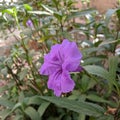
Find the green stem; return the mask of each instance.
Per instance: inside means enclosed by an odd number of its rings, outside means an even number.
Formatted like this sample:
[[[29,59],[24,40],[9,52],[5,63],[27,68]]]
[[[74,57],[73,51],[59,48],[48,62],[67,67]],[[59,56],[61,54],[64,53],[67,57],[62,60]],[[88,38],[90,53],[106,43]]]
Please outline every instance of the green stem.
[[[23,37],[21,40],[21,46],[22,46],[24,50],[26,55],[26,59],[30,68],[33,78],[33,82],[32,80],[33,83],[32,84],[40,91],[41,95],[43,94],[42,91],[42,89],[41,91],[37,83],[36,82],[36,76],[34,72],[33,67],[34,67],[32,62],[31,61],[29,57],[29,52],[24,42]]]

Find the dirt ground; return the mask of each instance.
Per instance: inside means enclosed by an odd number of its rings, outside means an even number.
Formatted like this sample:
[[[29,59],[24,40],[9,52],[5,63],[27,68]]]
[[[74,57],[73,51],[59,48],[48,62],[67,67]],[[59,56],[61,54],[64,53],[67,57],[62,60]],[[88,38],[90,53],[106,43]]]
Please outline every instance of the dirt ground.
[[[99,12],[103,14],[104,13],[109,9],[112,8],[116,8],[117,6],[117,4],[118,0],[90,0],[90,7],[96,8]],[[79,2],[79,4],[76,4],[76,8],[77,7],[81,9],[83,7],[85,7],[85,5],[82,5],[81,0],[75,0]]]

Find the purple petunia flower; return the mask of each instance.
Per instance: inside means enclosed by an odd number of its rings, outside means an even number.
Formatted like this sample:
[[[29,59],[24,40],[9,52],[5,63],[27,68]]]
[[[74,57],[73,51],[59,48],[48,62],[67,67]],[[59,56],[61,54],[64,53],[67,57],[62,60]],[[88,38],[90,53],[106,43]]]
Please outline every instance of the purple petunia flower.
[[[29,19],[26,23],[27,26],[29,27],[33,27],[33,24],[31,20]]]
[[[74,42],[70,42],[66,39],[64,39],[62,43],[63,44],[57,44],[51,47],[50,53],[49,53],[44,56],[44,63],[41,67],[39,73],[45,75],[49,75],[49,79],[47,84],[49,89],[51,89],[53,90],[55,95],[58,96],[59,96],[63,93],[67,93],[73,90],[75,85],[74,81],[71,78],[69,72],[74,72],[83,70],[82,69],[81,65],[80,67],[80,62],[82,58],[82,54],[81,53],[77,47],[76,43]]]

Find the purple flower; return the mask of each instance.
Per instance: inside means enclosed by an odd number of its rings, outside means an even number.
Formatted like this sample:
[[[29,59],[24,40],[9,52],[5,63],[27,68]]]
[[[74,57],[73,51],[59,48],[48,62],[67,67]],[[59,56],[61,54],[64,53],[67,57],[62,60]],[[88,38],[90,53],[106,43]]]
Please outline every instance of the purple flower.
[[[51,47],[50,53],[49,53],[44,56],[44,63],[41,67],[39,73],[45,75],[49,75],[49,79],[47,84],[49,89],[51,89],[53,90],[55,95],[58,96],[59,96],[63,93],[67,93],[73,90],[75,85],[74,81],[71,78],[69,72],[72,72],[81,71],[82,67],[80,65],[80,61],[82,57],[82,55],[77,46],[75,42],[70,42],[66,39],[64,40],[63,40],[62,44],[57,44]]]
[[[33,24],[31,20],[29,19],[26,23],[27,26],[29,27],[33,27]]]

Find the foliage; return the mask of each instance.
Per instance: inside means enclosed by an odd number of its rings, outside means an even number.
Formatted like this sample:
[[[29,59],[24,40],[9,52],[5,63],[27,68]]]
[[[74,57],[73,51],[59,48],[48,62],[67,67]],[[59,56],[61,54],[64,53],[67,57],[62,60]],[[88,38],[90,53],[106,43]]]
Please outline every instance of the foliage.
[[[23,0],[25,1],[12,2],[8,4],[4,2],[0,5],[0,10],[1,14],[0,19],[1,29],[4,34],[7,30],[11,34],[5,34],[6,39],[11,35],[15,38],[16,42],[12,46],[9,55],[3,56],[0,57],[0,77],[1,81],[5,81],[7,84],[0,87],[0,105],[3,107],[0,111],[0,116],[1,120],[11,119],[18,120],[87,120],[120,120],[120,63],[119,52],[116,52],[119,47],[120,43],[119,26],[120,28],[120,8],[112,9],[108,10],[105,15],[100,15],[97,10],[91,8],[78,10],[75,6],[75,0],[41,0],[37,1],[27,0]],[[83,62],[81,63],[83,67],[83,71],[79,73],[71,73],[71,77],[75,80],[76,86],[72,92],[68,94],[64,94],[59,98],[54,96],[51,90],[47,89],[47,77],[40,75],[38,71],[43,62],[43,58],[44,54],[48,53],[52,45],[57,43],[61,43],[64,38],[66,38],[77,43],[83,55]],[[33,23],[32,27],[27,25],[26,23],[29,19]],[[14,34],[13,30],[17,30],[21,33],[18,35]],[[115,28],[111,28],[111,24],[114,24]],[[88,3],[91,1],[87,1],[83,1]]]

